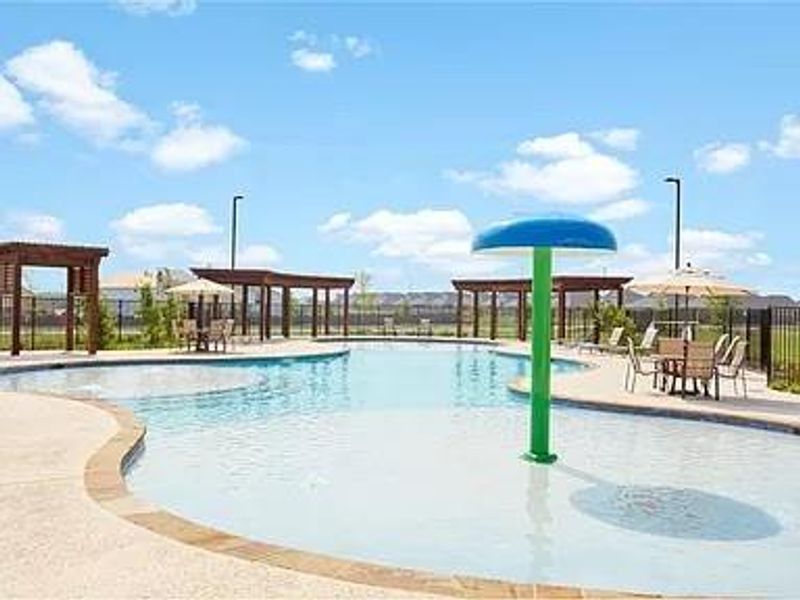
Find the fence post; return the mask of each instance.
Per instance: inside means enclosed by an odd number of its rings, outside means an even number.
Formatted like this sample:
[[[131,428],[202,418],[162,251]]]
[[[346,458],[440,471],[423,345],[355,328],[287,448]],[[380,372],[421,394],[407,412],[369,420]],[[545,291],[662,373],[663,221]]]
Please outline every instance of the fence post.
[[[760,332],[760,355],[761,369],[766,371],[768,385],[772,380],[773,371],[772,358],[772,308],[768,307],[762,311],[761,315]]]
[[[123,335],[123,301],[119,298],[118,303],[117,327],[118,329],[118,341],[122,343]]]
[[[30,347],[32,351],[36,349],[35,341],[36,335],[36,296],[32,294],[31,299],[31,345]]]

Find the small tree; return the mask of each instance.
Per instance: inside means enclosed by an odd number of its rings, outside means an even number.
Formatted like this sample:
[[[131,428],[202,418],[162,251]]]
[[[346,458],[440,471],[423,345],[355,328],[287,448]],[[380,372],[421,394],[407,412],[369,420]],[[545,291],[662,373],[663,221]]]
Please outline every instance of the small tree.
[[[624,335],[635,339],[637,334],[635,322],[627,313],[623,308],[607,302],[600,302],[594,309],[594,317],[598,322],[601,334],[605,336],[609,335],[612,330],[617,327],[623,327]]]
[[[139,287],[139,306],[136,314],[142,323],[142,331],[141,335],[146,346],[155,347],[161,342],[163,327],[161,313],[155,299],[152,288],[148,283]]]
[[[100,324],[99,337],[99,348],[104,350],[113,348],[116,344],[117,328],[117,320],[108,302],[101,300],[99,303],[99,320]]]

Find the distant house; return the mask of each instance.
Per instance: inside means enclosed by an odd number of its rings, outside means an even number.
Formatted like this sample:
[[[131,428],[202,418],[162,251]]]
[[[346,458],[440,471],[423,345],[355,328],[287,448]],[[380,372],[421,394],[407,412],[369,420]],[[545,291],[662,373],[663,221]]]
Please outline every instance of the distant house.
[[[119,273],[101,277],[100,288],[102,298],[108,301],[116,301],[131,302],[139,299],[139,289],[144,286],[150,286],[153,290],[156,297],[163,297],[166,289],[170,287],[184,283],[194,279],[190,272],[178,269],[161,268],[137,273]]]

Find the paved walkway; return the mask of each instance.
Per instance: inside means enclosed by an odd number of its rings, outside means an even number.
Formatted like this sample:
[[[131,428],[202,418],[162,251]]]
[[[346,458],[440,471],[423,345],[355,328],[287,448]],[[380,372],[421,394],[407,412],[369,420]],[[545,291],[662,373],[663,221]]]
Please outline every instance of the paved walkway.
[[[561,375],[552,379],[553,396],[574,404],[590,407],[650,413],[661,413],[674,416],[703,417],[714,420],[745,423],[751,421],[800,434],[800,395],[774,391],[768,388],[764,374],[747,371],[748,399],[735,395],[730,380],[721,380],[720,402],[700,396],[680,397],[652,389],[652,378],[639,376],[635,394],[624,391],[623,384],[627,360],[624,356],[583,353],[560,347],[554,347],[553,356],[590,363],[594,368],[573,374]],[[525,344],[512,344],[500,350],[517,354],[526,354],[530,351]],[[521,392],[528,392],[529,384],[528,380],[517,380],[511,383],[511,388]]]

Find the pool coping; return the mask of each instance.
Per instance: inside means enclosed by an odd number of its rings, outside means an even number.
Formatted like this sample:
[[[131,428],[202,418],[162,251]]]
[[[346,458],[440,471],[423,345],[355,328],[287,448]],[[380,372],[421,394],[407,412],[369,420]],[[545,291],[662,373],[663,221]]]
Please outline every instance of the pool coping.
[[[55,396],[95,407],[115,419],[119,430],[89,458],[84,471],[84,484],[89,497],[106,510],[131,523],[156,533],[203,550],[312,575],[336,579],[348,582],[411,592],[469,598],[659,598],[659,595],[589,589],[555,584],[521,583],[463,575],[444,575],[420,570],[389,566],[331,556],[250,539],[200,524],[143,501],[128,490],[124,475],[144,448],[146,429],[131,411],[104,400]]]

